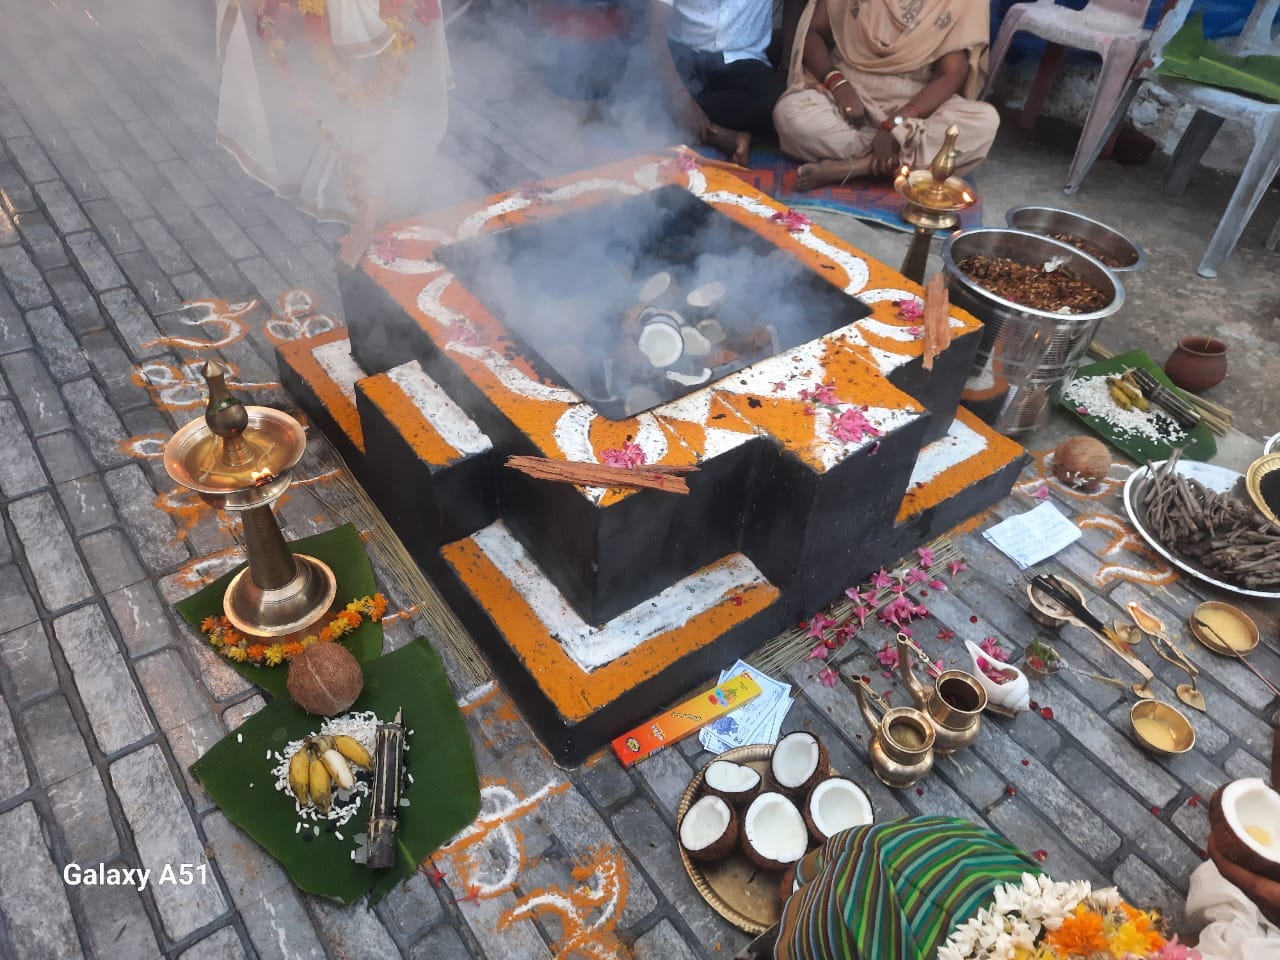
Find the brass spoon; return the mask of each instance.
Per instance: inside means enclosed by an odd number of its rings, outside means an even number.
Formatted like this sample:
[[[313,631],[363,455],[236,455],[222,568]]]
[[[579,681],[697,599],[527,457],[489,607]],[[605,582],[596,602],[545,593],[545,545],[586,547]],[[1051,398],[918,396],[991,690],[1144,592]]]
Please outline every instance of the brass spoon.
[[[1185,656],[1168,637],[1164,625],[1161,620],[1143,609],[1135,600],[1127,604],[1127,610],[1140,631],[1152,636],[1152,646],[1160,657],[1187,673],[1192,682],[1179,684],[1175,688],[1175,693],[1182,702],[1196,710],[1207,713],[1207,706],[1202,693],[1198,690],[1197,679],[1199,671]]]
[[[1241,662],[1276,696],[1280,696],[1280,690],[1270,681],[1245,657],[1243,653],[1229,643],[1210,625],[1201,618],[1195,617],[1194,622],[1218,644]]]

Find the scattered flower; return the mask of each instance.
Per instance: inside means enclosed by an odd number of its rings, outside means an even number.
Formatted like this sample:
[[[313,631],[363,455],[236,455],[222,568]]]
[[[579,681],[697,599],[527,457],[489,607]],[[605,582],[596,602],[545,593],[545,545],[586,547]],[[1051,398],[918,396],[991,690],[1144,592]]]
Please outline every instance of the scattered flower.
[[[1038,849],[1033,852],[1033,856],[1037,862],[1044,863],[1048,858],[1048,852],[1044,849]]]
[[[977,624],[979,618],[975,615],[970,615],[969,620],[970,624]]]
[[[917,796],[924,796],[924,789],[921,787],[917,787],[916,792]]]
[[[923,335],[923,331],[920,327],[912,326],[907,327],[907,332],[913,337],[917,338]]]
[[[828,687],[834,687],[838,681],[839,676],[836,670],[831,667],[825,667],[819,672],[818,677],[823,684]]]
[[[875,653],[875,657],[882,666],[891,669],[897,668],[899,663],[899,653],[895,645],[886,640],[881,649]]]
[[[1190,798],[1187,802],[1189,806],[1193,808],[1197,808],[1200,804],[1202,799],[1200,794],[1196,794]]]
[[[897,310],[897,315],[898,319],[904,322],[908,322],[921,319],[924,314],[923,304],[919,300],[913,299],[894,301],[894,305]]]
[[[469,888],[467,895],[457,902],[467,902],[475,904],[478,904],[481,891],[479,885],[474,885]]]
[[[1022,758],[1021,763],[1024,767],[1028,767],[1030,761],[1026,758]]]
[[[960,572],[967,570],[967,565],[961,560],[952,560],[947,563],[947,569],[949,574],[953,579]]]
[[[934,564],[936,557],[935,551],[925,545],[916,549],[916,553],[919,559],[919,565],[922,570],[929,570]]]
[[[1161,809],[1156,806],[1152,806],[1150,811],[1154,817],[1161,817]]]
[[[947,590],[945,583],[940,580],[934,579],[929,581],[928,585],[931,589],[943,591]]]
[[[928,576],[926,572],[919,568],[911,568],[904,577],[904,585],[911,585],[926,582]]]
[[[851,610],[851,616],[857,616],[859,621],[859,627],[865,625],[866,619],[870,616],[873,611],[871,607],[860,603]]]
[[[835,625],[837,621],[826,616],[823,613],[819,612],[814,615],[809,624],[807,634],[808,638],[823,639],[827,628]]]
[[[943,627],[938,630],[937,638],[945,642],[950,642],[954,639],[955,635],[954,631],[944,627]]]
[[[810,226],[811,222],[805,215],[793,210],[775,212],[771,218],[773,222],[781,224],[790,232],[801,232]]]
[[[848,408],[839,417],[831,416],[831,433],[837,439],[844,443],[860,442],[864,436],[878,437],[881,433],[868,422],[863,412],[856,408]]]
[[[819,643],[812,649],[806,659],[825,659],[828,655],[829,651],[825,643]]]
[[[1006,794],[1010,796],[1016,796],[1018,791],[1016,787],[1010,784],[1006,786]]]
[[[1154,954],[1153,960],[1203,960],[1202,954],[1197,950],[1178,942],[1178,935],[1175,934],[1159,951]]]
[[[1076,412],[1082,416],[1086,416],[1089,414],[1089,410],[1084,404],[1076,406]]]
[[[1049,491],[1047,485],[1042,482],[1040,486],[1031,492],[1030,496],[1039,500],[1047,500],[1049,496]]]
[[[882,568],[877,573],[872,576],[870,581],[873,586],[879,590],[885,589],[891,587],[895,582],[890,575]]]
[[[743,599],[741,595],[737,594],[734,594],[729,597],[731,603],[736,606],[741,606],[743,603]]]
[[[399,257],[401,246],[400,241],[390,236],[385,236],[375,241],[370,248],[371,255],[378,262],[384,266],[391,266]]]
[[[437,867],[436,863],[432,862],[430,871],[427,875],[430,882],[433,888],[438,888],[445,879],[447,875]]]
[[[645,464],[647,459],[644,450],[636,443],[627,440],[621,448],[607,449],[603,451],[603,462],[606,466],[625,468],[631,468]]]
[[[1055,717],[1051,707],[1046,706],[1040,709],[1041,716],[1046,720],[1051,720]]]
[[[785,391],[786,387],[786,383],[783,381],[777,381],[772,386],[772,391],[775,393],[779,393]]]

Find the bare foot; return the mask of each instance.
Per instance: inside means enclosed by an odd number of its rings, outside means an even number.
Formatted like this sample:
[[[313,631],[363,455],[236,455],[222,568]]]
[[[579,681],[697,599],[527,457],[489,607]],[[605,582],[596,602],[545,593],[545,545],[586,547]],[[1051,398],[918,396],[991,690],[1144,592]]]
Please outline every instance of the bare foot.
[[[385,204],[375,198],[364,202],[357,214],[348,234],[340,240],[339,261],[349,268],[356,268],[361,258],[372,242],[374,234],[385,210]]]
[[[712,124],[708,132],[707,141],[710,145],[724,152],[732,163],[745,167],[749,160],[751,133],[732,130]]]
[[[796,183],[797,191],[803,192],[830,185],[841,184],[854,177],[864,176],[869,170],[869,157],[850,160],[824,160],[801,165],[797,170]]]

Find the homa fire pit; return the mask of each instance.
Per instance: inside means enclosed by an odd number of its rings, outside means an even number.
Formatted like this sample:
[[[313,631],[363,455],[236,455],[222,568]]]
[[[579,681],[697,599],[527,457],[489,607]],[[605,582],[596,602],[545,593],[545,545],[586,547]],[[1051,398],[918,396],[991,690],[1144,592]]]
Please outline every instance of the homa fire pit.
[[[923,341],[898,304],[919,300],[920,287],[775,204],[727,172],[643,157],[391,226],[383,233],[359,270],[340,278],[349,328],[280,348],[281,377],[315,422],[333,439],[421,565],[430,572],[555,755],[577,761],[873,571],[1007,493],[1023,462],[1023,450],[955,409],[978,343],[979,323],[959,310],[950,318],[954,341],[927,375],[922,368]],[[581,462],[695,465],[687,494],[577,486],[535,479],[501,465],[515,453]]]

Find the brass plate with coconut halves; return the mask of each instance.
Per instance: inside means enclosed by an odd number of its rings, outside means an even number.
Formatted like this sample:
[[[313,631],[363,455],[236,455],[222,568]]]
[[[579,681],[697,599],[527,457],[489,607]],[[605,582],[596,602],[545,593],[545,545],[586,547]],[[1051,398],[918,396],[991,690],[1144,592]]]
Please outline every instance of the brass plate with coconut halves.
[[[685,870],[698,891],[711,907],[727,921],[752,936],[759,936],[780,920],[782,904],[779,894],[780,872],[763,870],[752,863],[738,847],[725,859],[708,863],[693,861],[677,841]],[[766,783],[774,747],[768,743],[734,748],[714,757],[692,778],[681,799],[677,812],[677,824],[681,823],[688,810],[701,794],[706,768],[717,759],[752,767]],[[829,775],[839,775],[834,768],[828,767]],[[746,812],[738,810],[740,817]]]

